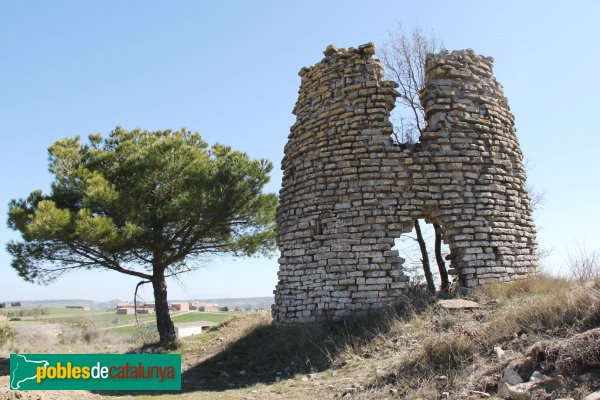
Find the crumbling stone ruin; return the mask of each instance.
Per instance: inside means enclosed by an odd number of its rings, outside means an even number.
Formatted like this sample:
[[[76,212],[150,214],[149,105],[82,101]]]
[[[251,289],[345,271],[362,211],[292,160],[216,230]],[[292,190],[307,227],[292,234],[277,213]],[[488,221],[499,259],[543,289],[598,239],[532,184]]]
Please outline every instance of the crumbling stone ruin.
[[[412,230],[414,221],[421,218],[442,225],[444,242],[449,246],[450,272],[462,287],[472,287],[490,282],[506,282],[537,272],[536,240],[520,147],[515,133],[514,120],[501,87],[492,74],[493,58],[475,55],[472,50],[448,52],[428,56],[426,64],[426,86],[421,98],[426,114],[427,126],[416,145],[394,144],[391,138],[392,128],[389,117],[397,95],[395,83],[383,80],[383,67],[374,55],[373,43],[353,49],[326,48],[324,60],[309,68],[301,68],[299,97],[293,112],[297,119],[291,130],[282,163],[284,174],[277,219],[277,240],[281,255],[273,312],[275,323],[313,322],[344,317],[360,312],[398,303],[409,282],[402,269],[403,259],[393,247],[395,239]]]

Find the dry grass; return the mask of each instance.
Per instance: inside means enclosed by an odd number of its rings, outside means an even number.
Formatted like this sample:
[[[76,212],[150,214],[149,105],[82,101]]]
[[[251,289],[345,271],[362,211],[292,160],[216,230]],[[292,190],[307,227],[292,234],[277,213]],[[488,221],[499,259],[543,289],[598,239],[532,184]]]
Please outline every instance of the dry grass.
[[[505,302],[517,298],[521,300],[528,297],[543,296],[557,292],[562,292],[570,290],[573,286],[569,280],[562,278],[545,274],[540,275],[507,283],[498,283],[490,284],[476,288],[474,296],[489,300],[495,300],[501,302]]]
[[[427,338],[423,343],[419,363],[432,371],[446,371],[462,367],[464,363],[469,361],[477,352],[479,346],[472,339],[465,335],[458,335],[454,333],[446,333],[448,334],[434,335]]]
[[[381,356],[386,360],[379,363],[387,369],[387,373],[372,380],[369,386],[375,398],[388,388],[393,388],[403,397],[413,397],[430,398],[426,393],[436,393],[431,398],[438,398],[442,389],[462,390],[477,385],[473,378],[487,368],[492,375],[503,368],[492,367],[496,363],[494,347],[512,348],[524,352],[528,344],[538,340],[567,338],[600,326],[600,297],[597,289],[588,284],[584,286],[570,280],[547,276],[539,276],[506,284],[490,285],[478,289],[475,294],[478,300],[486,306],[482,312],[460,312],[450,315],[442,310],[430,308],[408,320],[404,320],[390,326],[388,331],[380,332],[374,340],[364,343],[362,347],[346,349],[342,354],[346,358],[387,348],[392,350]],[[596,355],[589,355],[584,362],[574,356],[582,352],[570,352],[566,350],[575,347],[581,349],[584,344],[597,346],[596,340],[586,336],[587,343],[582,338],[578,347],[574,342],[562,347],[557,359],[572,360],[577,365],[596,365]],[[402,330],[403,341],[394,340]],[[440,376],[444,376],[443,382],[435,379]],[[490,381],[495,385],[498,376]]]
[[[583,287],[564,280],[536,278],[531,283],[521,282],[514,283],[521,288],[528,286],[531,290],[503,305],[502,312],[495,313],[491,319],[487,333],[488,341],[493,344],[512,335],[525,333],[553,337],[561,337],[597,326],[600,322],[600,304],[598,291],[589,287]],[[547,286],[549,290],[539,290]]]
[[[83,319],[81,319],[72,324],[63,324],[61,327],[61,331],[58,337],[59,343],[63,344],[63,345],[75,343],[83,343],[87,344],[102,343],[113,340],[113,335],[107,330],[103,330],[96,324],[90,321]]]
[[[16,334],[0,346],[0,355],[6,355],[10,353],[60,353],[75,352],[88,353],[123,352],[128,350],[133,345],[123,340],[122,336],[114,334],[108,330],[104,330],[93,324],[82,320],[82,322],[73,324],[29,324],[14,328]]]

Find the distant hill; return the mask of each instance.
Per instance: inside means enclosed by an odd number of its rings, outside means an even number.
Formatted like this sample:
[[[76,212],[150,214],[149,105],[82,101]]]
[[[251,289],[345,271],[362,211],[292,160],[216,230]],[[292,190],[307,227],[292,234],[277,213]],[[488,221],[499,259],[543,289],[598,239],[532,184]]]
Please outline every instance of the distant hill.
[[[68,306],[82,306],[89,307],[90,309],[105,310],[114,308],[119,300],[111,300],[107,302],[100,302],[82,299],[61,299],[59,300],[42,300],[20,301],[22,307],[27,308],[43,307],[44,308],[60,308]],[[4,301],[7,307],[10,305],[11,301]],[[20,300],[12,300],[16,302]]]
[[[187,302],[197,301],[211,303],[216,303],[223,306],[227,306],[231,309],[238,308],[242,310],[252,309],[253,310],[262,310],[260,309],[270,310],[271,306],[274,302],[274,297],[270,296],[268,297],[235,298],[211,299],[183,300],[181,301],[189,301]]]
[[[82,299],[66,299],[62,300],[43,300],[21,301],[22,307],[30,308],[39,307],[44,307],[48,308],[53,307],[80,306],[85,306],[91,309],[104,310],[109,310],[114,309],[119,302],[124,302],[124,300],[114,299],[104,302],[100,302]],[[250,298],[234,298],[212,299],[170,299],[170,301],[192,302],[197,301],[211,303],[218,303],[219,305],[226,306],[232,309],[238,308],[242,310],[253,309],[251,310],[269,309],[274,301],[274,297],[252,297]],[[2,301],[9,305],[11,301]]]

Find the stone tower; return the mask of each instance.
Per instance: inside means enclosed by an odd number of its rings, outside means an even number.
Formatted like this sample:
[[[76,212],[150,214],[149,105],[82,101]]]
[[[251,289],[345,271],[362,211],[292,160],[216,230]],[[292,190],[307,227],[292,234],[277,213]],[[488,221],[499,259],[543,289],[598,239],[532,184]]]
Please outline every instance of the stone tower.
[[[400,302],[399,296],[408,286],[408,278],[402,271],[403,258],[393,248],[395,239],[412,229],[415,219],[423,218],[442,227],[444,241],[450,248],[451,271],[461,286],[471,287],[489,282],[506,282],[537,272],[535,228],[533,223],[521,152],[515,133],[514,121],[501,87],[492,75],[492,58],[477,55],[469,50],[427,56],[426,86],[421,98],[426,114],[427,127],[415,145],[395,145],[390,138],[393,129],[389,119],[397,95],[395,83],[383,80],[383,68],[374,55],[373,43],[353,49],[326,48],[324,59],[311,68],[302,68],[299,97],[293,112],[298,119],[291,129],[282,164],[284,174],[277,219],[277,239],[281,256],[273,313],[275,323],[313,322],[338,318]]]

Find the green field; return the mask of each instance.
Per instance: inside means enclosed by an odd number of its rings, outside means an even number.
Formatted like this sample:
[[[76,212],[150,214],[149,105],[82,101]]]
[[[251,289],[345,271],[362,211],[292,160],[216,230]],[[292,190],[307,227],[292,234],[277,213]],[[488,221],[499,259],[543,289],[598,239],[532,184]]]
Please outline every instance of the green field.
[[[173,323],[180,323],[202,321],[206,321],[218,323],[222,322],[228,319],[237,314],[237,312],[198,312],[185,313],[187,314],[176,315],[172,316]]]
[[[146,329],[150,330],[155,328],[155,324],[149,322],[139,327],[136,325],[132,325],[124,326],[113,328],[110,331],[119,335],[131,336],[135,334],[141,329]]]
[[[112,311],[87,310],[60,308],[46,308],[48,314],[44,315],[28,316],[21,317],[21,321],[11,321],[11,323],[16,322],[20,322],[33,321],[47,323],[56,323],[75,324],[84,321],[89,321],[103,327],[123,325],[131,323],[135,323],[135,315],[128,315],[116,314]],[[153,315],[142,314],[137,316],[139,321],[150,321],[154,319]],[[20,309],[12,308],[0,313],[5,315],[16,312]],[[25,311],[36,309],[24,309]]]
[[[90,323],[104,329],[108,329],[112,332],[123,335],[135,335],[141,328],[136,325],[135,315],[129,315],[117,314],[113,311],[90,310],[74,309],[58,307],[36,308],[12,308],[1,309],[0,314],[13,315],[23,309],[24,315],[20,320],[7,322],[12,326],[23,326],[45,324],[68,324],[78,325]],[[175,324],[202,321],[212,322],[217,324],[227,320],[239,312],[203,312],[191,311],[189,312],[171,312],[172,319]],[[152,329],[155,325],[155,314],[140,314],[137,321],[147,329]],[[43,311],[45,315],[31,315]]]
[[[235,312],[197,312],[193,311],[188,313],[183,313],[172,315],[172,319],[175,324],[202,321],[214,322],[218,324],[229,319],[239,313]],[[122,326],[111,329],[112,332],[124,335],[134,335],[140,328],[134,325],[129,326]],[[154,316],[152,315],[151,321],[146,320],[147,323],[145,327],[147,329],[152,329],[155,327],[154,323]]]

